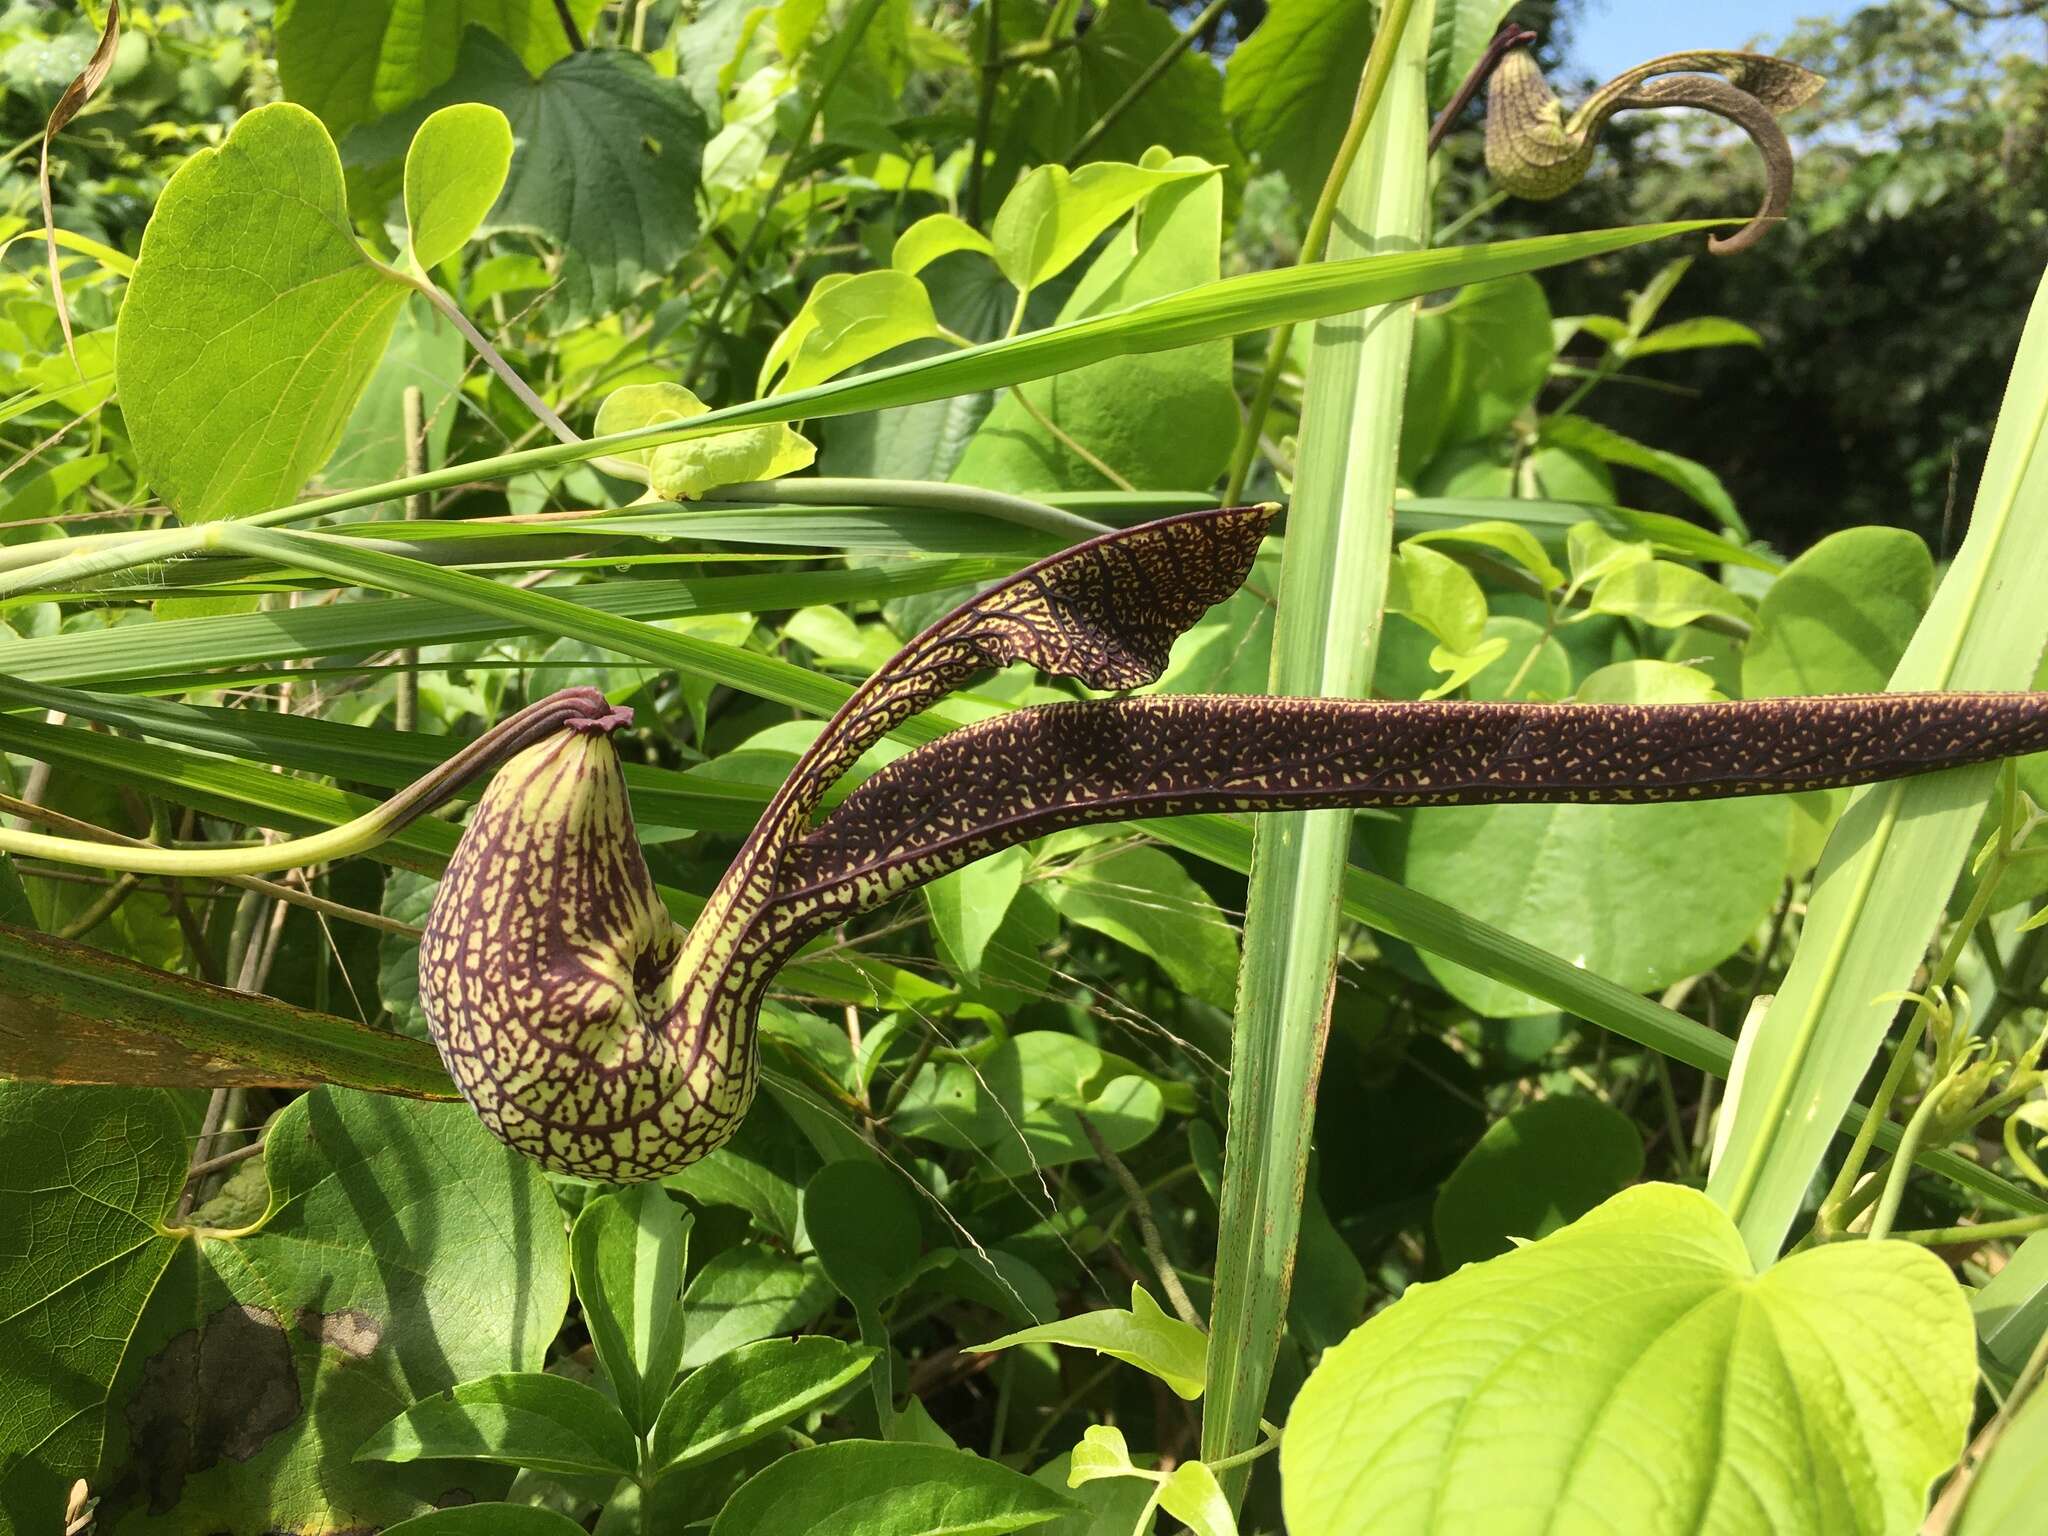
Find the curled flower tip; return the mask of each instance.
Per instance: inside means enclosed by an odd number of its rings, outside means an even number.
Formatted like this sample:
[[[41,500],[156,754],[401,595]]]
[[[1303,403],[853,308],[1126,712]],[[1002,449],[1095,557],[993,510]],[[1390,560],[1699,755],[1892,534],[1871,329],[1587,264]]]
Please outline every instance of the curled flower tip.
[[[567,717],[594,717],[602,715],[611,710],[611,703],[600,690],[593,686],[581,685],[560,690],[538,702],[538,707],[543,707]]]
[[[1790,205],[1794,154],[1776,118],[1808,102],[1825,85],[1823,78],[1790,61],[1744,52],[1701,50],[1653,58],[1606,83],[1568,118],[1530,53],[1517,47],[1502,59],[1490,83],[1486,146],[1487,165],[1498,186],[1515,196],[1539,200],[1555,198],[1578,184],[1590,169],[1597,138],[1610,118],[1619,111],[1685,107],[1712,113],[1742,129],[1765,161],[1766,195],[1757,215],[1735,235],[1709,239],[1714,254],[1731,254],[1754,244]]]

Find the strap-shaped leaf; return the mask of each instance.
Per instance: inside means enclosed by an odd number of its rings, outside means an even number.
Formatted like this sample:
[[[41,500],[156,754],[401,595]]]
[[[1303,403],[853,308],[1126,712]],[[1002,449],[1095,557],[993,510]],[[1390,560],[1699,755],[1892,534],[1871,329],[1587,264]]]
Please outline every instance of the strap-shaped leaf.
[[[727,911],[753,909],[774,890],[780,863],[829,788],[862,753],[902,722],[986,670],[1022,661],[1098,688],[1131,688],[1155,681],[1163,671],[1174,639],[1244,582],[1277,508],[1269,504],[1183,514],[1097,537],[1036,563],[958,607],[920,633],[848,698],[788,776],[710,903]]]
[[[809,810],[847,767],[902,720],[955,690],[981,671],[1020,662],[1103,689],[1133,688],[1158,680],[1175,639],[1244,582],[1277,507],[1261,505],[1186,514],[1099,536],[1041,561],[963,604],[916,636],[847,700],[791,775],[791,800]]]
[[[141,1085],[309,1087],[323,1082],[420,1098],[453,1098],[455,1087],[426,1043],[251,993],[234,991],[157,970],[76,942],[0,924],[0,1077],[28,1081]]]
[[[1472,702],[1398,703],[1269,697],[1163,696],[1042,706],[970,726],[907,754],[869,778],[792,850],[765,925],[779,945],[805,936],[989,853],[1066,826],[1213,812],[1544,801],[1634,803],[1765,794],[1858,783],[2048,749],[2048,693],[1847,695],[1665,706]]]

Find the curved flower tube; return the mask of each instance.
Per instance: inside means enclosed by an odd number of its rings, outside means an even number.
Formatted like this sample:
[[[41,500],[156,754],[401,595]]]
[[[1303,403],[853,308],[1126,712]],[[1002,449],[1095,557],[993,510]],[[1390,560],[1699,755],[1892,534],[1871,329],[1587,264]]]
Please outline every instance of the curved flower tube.
[[[1178,695],[1090,700],[1024,709],[953,733],[896,759],[818,821],[823,795],[859,756],[897,724],[987,669],[1020,660],[1101,689],[1135,688],[1159,677],[1174,639],[1245,580],[1275,508],[1249,507],[1188,514],[1101,536],[1040,562],[961,606],[919,635],[854,693],[796,766],[687,933],[668,919],[642,858],[611,736],[630,716],[583,703],[500,769],[464,834],[425,927],[419,989],[437,1046],[462,1092],[494,1133],[555,1171],[618,1183],[657,1178],[689,1165],[731,1137],[751,1103],[758,1077],[757,1014],[774,973],[809,937],[980,857],[1064,826],[1209,812],[1537,801],[1633,803],[1775,793],[1866,782],[2048,749],[2048,694],[1886,694],[1664,706],[1365,701]]]
[[[1750,222],[1734,235],[1708,239],[1714,254],[1729,255],[1753,245],[1790,204],[1794,156],[1776,117],[1809,101],[1825,85],[1822,77],[1788,61],[1750,52],[1696,51],[1659,57],[1633,68],[1600,87],[1568,119],[1527,47],[1515,47],[1503,55],[1489,83],[1485,147],[1487,168],[1497,185],[1513,195],[1532,200],[1552,200],[1576,186],[1588,174],[1599,135],[1615,112],[1687,106],[1712,113],[1740,126],[1764,158],[1767,174],[1765,201]]]

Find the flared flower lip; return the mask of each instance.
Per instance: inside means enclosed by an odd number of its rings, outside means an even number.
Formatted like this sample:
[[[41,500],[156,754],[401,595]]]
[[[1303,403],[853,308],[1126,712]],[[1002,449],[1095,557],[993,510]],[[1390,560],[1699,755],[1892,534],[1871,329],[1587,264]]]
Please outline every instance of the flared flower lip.
[[[566,715],[561,724],[563,728],[578,734],[608,736],[631,725],[635,718],[633,708],[623,705],[612,705],[597,689],[585,687],[564,691],[575,696],[576,712]]]

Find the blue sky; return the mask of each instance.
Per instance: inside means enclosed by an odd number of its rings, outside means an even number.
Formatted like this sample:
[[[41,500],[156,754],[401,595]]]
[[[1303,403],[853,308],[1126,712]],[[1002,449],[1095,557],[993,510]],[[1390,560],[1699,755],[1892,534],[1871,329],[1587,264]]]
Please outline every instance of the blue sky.
[[[1737,47],[1760,36],[1774,42],[1803,17],[1840,15],[1853,7],[1837,0],[1655,0],[1589,0],[1575,30],[1574,61],[1599,78],[1609,78],[1629,66],[1664,53],[1699,47]]]

